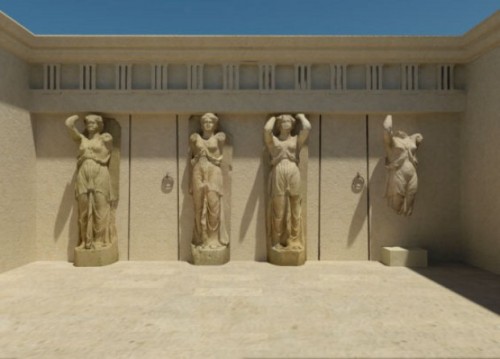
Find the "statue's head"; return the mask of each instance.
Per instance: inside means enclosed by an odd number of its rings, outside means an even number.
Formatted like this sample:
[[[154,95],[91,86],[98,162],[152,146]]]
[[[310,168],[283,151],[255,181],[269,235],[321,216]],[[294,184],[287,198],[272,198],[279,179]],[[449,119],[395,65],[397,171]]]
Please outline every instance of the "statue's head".
[[[215,114],[211,113],[206,113],[200,117],[200,123],[202,130],[203,130],[207,132],[214,132],[214,134],[217,130],[219,120],[217,116]]]
[[[290,132],[293,130],[296,121],[294,117],[290,115],[286,114],[282,114],[276,118],[276,125],[280,133],[281,132],[283,131]]]
[[[85,127],[88,133],[97,133],[95,132],[101,133],[103,130],[104,126],[103,119],[100,115],[90,114],[84,117],[84,119]]]

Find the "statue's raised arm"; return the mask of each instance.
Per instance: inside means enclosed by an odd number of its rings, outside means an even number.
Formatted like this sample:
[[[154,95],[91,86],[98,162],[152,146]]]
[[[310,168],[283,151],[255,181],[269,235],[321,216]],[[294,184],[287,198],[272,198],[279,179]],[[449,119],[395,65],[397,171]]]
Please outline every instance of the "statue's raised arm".
[[[308,137],[311,129],[311,125],[309,121],[303,113],[300,113],[296,115],[296,119],[300,121],[302,126],[302,128],[299,134],[298,135],[298,145],[301,146],[304,144]]]
[[[76,141],[80,141],[83,135],[80,133],[76,127],[75,123],[79,120],[79,116],[77,115],[72,115],[65,120],[65,124],[67,127],[72,138]]]
[[[266,146],[268,149],[272,148],[273,144],[273,130],[275,126],[276,121],[276,117],[275,116],[271,116],[267,121],[264,127],[264,139]]]
[[[392,146],[393,129],[392,120],[392,115],[387,115],[384,120],[383,124],[384,130],[384,143],[387,156],[388,155]]]

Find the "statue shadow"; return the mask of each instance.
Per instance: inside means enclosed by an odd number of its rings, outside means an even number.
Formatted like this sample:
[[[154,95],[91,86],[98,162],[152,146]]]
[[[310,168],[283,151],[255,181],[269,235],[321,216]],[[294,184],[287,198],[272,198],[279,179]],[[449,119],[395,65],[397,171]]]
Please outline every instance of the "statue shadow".
[[[348,247],[352,247],[359,235],[362,229],[364,224],[368,219],[368,202],[369,204],[368,195],[369,189],[368,191],[369,182],[363,189],[360,196],[360,200],[359,200],[353,215],[349,228],[347,243]]]
[[[348,246],[351,247],[359,236],[364,224],[367,220],[371,222],[374,216],[378,210],[378,206],[373,206],[373,195],[377,196],[381,194],[377,191],[373,191],[375,188],[375,184],[384,181],[385,171],[384,161],[382,159],[377,161],[375,167],[368,178],[366,183],[360,195],[360,199],[353,214],[348,233]],[[367,226],[367,238],[369,242],[370,233],[368,233],[370,226]],[[372,214],[368,214],[370,210]]]
[[[250,226],[254,217],[254,213],[258,208],[256,219],[256,229],[257,237],[255,243],[254,260],[261,262],[267,260],[265,215],[265,204],[264,193],[262,190],[262,185],[258,179],[261,178],[267,179],[264,169],[264,165],[263,164],[265,152],[263,151],[259,165],[250,193],[249,197],[246,203],[241,222],[238,238],[240,243],[244,241]],[[265,235],[258,235],[262,233]]]
[[[67,246],[67,257],[69,262],[73,262],[74,250],[78,243],[78,212],[77,203],[74,196],[75,192],[75,185],[76,171],[72,177],[71,181],[66,184],[56,217],[53,234],[54,241],[58,242],[61,237],[63,231],[66,223],[69,223]]]
[[[182,203],[179,204],[180,209],[179,218],[179,233],[178,256],[178,260],[185,261],[192,263],[191,245],[194,220],[194,210],[192,200],[192,196],[189,191],[190,171],[190,159],[187,158],[181,178],[182,178],[179,189],[183,194],[183,198]]]

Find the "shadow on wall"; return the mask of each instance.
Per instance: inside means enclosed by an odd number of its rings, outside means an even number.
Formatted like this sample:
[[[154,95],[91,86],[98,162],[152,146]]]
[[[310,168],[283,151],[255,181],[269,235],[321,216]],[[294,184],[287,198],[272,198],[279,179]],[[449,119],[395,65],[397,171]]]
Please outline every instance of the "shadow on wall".
[[[476,268],[458,264],[447,264],[425,268],[413,268],[412,270],[417,273],[481,306],[495,313],[500,315],[500,276],[492,273],[481,270]]]
[[[427,214],[419,204],[422,201],[418,194],[415,203],[415,211],[410,217],[406,217],[398,215],[387,205],[385,195],[386,171],[383,157],[377,161],[369,179],[368,185],[364,187],[352,218],[347,239],[349,248],[353,245],[358,238],[364,224],[368,217],[367,207],[370,213],[370,224],[369,231],[370,255],[370,260],[380,260],[379,255],[382,247],[387,246],[426,247],[426,241],[423,239],[428,235],[425,228],[420,228],[420,224],[428,221]],[[432,252],[430,252],[431,259],[435,259]],[[368,189],[371,193],[368,199]]]
[[[362,192],[359,196],[359,200],[353,215],[349,228],[347,243],[348,247],[352,247],[356,240],[356,239],[360,238],[359,234],[363,228],[363,226],[366,221],[368,217],[368,204],[369,200],[368,195],[368,189],[370,185],[368,182],[363,188]]]
[[[264,161],[266,161],[267,152],[264,149],[261,154],[261,160],[255,178],[254,178],[248,201],[246,203],[241,222],[238,239],[240,243],[244,241],[257,208],[258,208],[258,214],[256,217],[256,233],[266,233],[265,224],[265,200],[263,194],[262,188],[260,188],[261,183],[257,180],[260,178],[264,178],[264,182],[267,175],[264,170]],[[256,238],[254,256],[255,261],[267,261],[266,239],[265,235],[260,238]]]
[[[370,192],[371,199],[368,195],[369,189],[375,188],[374,183],[380,182],[381,177],[385,182],[385,172],[384,159],[379,159],[371,176],[369,177],[368,182],[363,188],[362,192],[359,197],[359,200],[353,215],[348,234],[348,247],[351,247],[359,236],[365,222],[368,218],[368,210],[371,210],[371,222],[377,221],[378,216],[385,211],[391,211],[388,207],[377,206],[373,207],[373,202],[370,200],[375,196],[379,196],[383,197],[384,193],[376,193]],[[370,240],[370,233],[368,233],[370,245],[372,249],[373,245]],[[369,259],[373,259],[370,255]]]
[[[181,179],[180,191],[182,191],[184,200],[183,199],[179,214],[180,224],[180,231],[179,236],[180,240],[179,247],[179,260],[192,263],[191,247],[193,226],[194,224],[194,211],[192,197],[190,190],[190,161],[191,159],[186,156],[185,161],[184,171],[181,176],[182,180]]]
[[[55,242],[58,242],[60,238],[65,226],[69,218],[69,225],[67,245],[67,257],[69,262],[73,262],[74,250],[78,243],[78,211],[75,198],[75,186],[76,170],[70,182],[66,184],[66,186],[61,201],[56,217],[53,236]]]
[[[370,240],[370,259],[380,260],[380,251],[383,246],[418,246],[418,239],[416,239],[416,233],[409,229],[410,221],[415,220],[415,218],[420,216],[418,208],[419,199],[417,194],[415,205],[415,210],[411,217],[406,217],[396,214],[387,204],[385,196],[385,188],[387,177],[385,166],[385,158],[380,158],[376,163],[370,177],[370,196],[369,200],[370,222],[369,236]]]

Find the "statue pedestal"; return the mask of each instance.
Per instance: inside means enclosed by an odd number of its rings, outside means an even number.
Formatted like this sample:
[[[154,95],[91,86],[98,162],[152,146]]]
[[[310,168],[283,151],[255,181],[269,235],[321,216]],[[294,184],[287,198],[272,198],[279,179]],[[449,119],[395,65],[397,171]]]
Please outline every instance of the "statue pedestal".
[[[74,253],[74,266],[79,267],[95,267],[108,265],[118,261],[118,248],[115,240],[110,246],[92,249],[79,248],[75,248]]]
[[[303,265],[306,260],[306,253],[305,249],[291,249],[284,247],[271,247],[268,253],[268,262],[272,264],[284,266],[296,266]]]
[[[425,249],[417,248],[388,247],[387,247],[383,247],[382,250],[381,262],[388,266],[394,266],[417,267],[427,267],[427,252]]]
[[[193,264],[198,265],[221,265],[229,262],[230,254],[229,250],[229,246],[223,246],[215,248],[204,248],[200,246],[195,246],[191,243],[191,253],[192,251]]]

